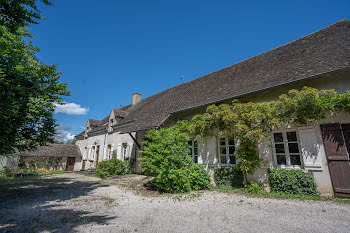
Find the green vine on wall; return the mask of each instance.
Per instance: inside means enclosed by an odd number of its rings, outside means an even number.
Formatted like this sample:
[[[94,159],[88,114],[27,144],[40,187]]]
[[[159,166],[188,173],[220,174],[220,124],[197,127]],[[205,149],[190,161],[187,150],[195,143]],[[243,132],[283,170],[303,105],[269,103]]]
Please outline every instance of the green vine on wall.
[[[270,135],[273,130],[293,124],[305,125],[317,121],[323,120],[330,114],[336,114],[342,111],[346,111],[350,113],[350,91],[340,94],[332,90],[318,90],[314,88],[304,87],[299,91],[294,89],[285,94],[281,95],[278,100],[267,102],[240,102],[234,99],[231,104],[227,104],[213,105],[209,106],[204,114],[194,116],[188,127],[190,133],[198,138],[209,136],[232,136],[241,143],[235,155],[241,161],[237,164],[242,171],[247,182],[247,173],[252,174],[255,170],[261,166],[262,159],[258,156],[257,148],[260,143]]]

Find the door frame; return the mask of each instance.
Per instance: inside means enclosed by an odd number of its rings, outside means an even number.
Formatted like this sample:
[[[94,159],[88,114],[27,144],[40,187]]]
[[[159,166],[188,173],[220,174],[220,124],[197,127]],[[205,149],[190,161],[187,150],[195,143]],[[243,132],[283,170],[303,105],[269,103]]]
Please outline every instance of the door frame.
[[[75,163],[75,157],[67,157],[66,166],[66,171],[74,171]],[[69,166],[72,166],[74,168],[72,170],[68,170],[68,165],[69,167],[68,161],[71,159],[73,162],[73,164]]]

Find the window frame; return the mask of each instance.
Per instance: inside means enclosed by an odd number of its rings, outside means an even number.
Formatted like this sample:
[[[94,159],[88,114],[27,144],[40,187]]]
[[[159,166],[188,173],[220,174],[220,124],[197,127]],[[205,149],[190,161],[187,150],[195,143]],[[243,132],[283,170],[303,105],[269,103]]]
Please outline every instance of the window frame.
[[[197,164],[199,163],[199,151],[198,140],[190,139],[189,142],[191,142],[191,146],[190,144],[191,148],[190,147],[191,151],[188,155],[188,156],[192,157],[192,161]],[[195,154],[195,148],[198,148],[197,149],[197,154]],[[196,146],[196,147],[195,147],[194,143],[195,145],[195,141],[197,145]]]
[[[302,155],[301,144],[300,142],[298,129],[294,128],[290,128],[292,129],[289,129],[273,131],[271,135],[272,143],[272,148],[274,159],[274,163],[275,167],[280,168],[297,169],[301,169],[304,167]],[[275,147],[276,143],[278,144],[282,144],[283,143],[285,152],[286,165],[279,165],[277,161],[277,154],[283,154],[281,153],[276,153],[276,149]],[[291,162],[290,155],[297,155],[295,154],[299,154],[300,161],[300,165],[292,165]],[[298,147],[299,153],[290,153],[288,143],[297,143]],[[287,136],[288,131],[289,132],[295,132],[296,134],[297,141],[288,141]],[[276,133],[282,133],[283,142],[278,142],[275,142],[274,134]]]
[[[234,138],[224,137],[218,137],[218,157],[219,165],[222,167],[233,167],[237,165],[237,157],[235,153],[237,148],[237,144]],[[235,158],[235,163],[233,164],[230,163],[230,156],[234,156]],[[226,159],[227,163],[222,163],[221,160],[221,156],[226,156]],[[221,148],[224,147],[225,147],[226,152],[229,152],[225,154],[221,154]],[[232,147],[233,145],[234,149],[233,154],[230,154],[229,151],[229,147]],[[221,139],[225,139],[225,145],[221,145]],[[231,140],[233,140],[233,144],[229,144],[230,139]]]

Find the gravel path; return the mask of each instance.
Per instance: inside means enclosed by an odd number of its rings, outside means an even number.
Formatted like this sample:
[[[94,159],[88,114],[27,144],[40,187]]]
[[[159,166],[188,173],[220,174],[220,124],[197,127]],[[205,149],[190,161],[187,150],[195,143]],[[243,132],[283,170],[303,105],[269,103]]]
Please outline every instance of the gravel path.
[[[350,205],[330,202],[268,199],[264,198],[255,198],[232,194],[209,191],[203,192],[200,196],[188,195],[179,200],[178,196],[151,196],[137,195],[125,188],[103,182],[96,178],[83,176],[75,174],[59,175],[46,182],[31,182],[10,186],[0,185],[0,232],[350,232]]]

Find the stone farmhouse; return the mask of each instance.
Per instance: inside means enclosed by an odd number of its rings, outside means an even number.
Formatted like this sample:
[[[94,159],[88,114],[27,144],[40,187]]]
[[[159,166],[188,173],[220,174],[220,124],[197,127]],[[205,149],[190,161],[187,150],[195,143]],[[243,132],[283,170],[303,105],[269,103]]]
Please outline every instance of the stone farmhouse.
[[[305,86],[321,89],[335,89],[339,94],[350,90],[350,22],[345,19],[323,29],[269,51],[182,84],[173,87],[141,100],[141,94],[135,93],[132,97],[132,104],[118,109],[112,109],[109,115],[101,120],[88,119],[85,131],[76,136],[77,144],[80,148],[82,155],[81,169],[94,168],[99,161],[110,159],[114,155],[120,159],[131,158],[136,160],[134,168],[136,173],[141,173],[138,158],[142,156],[139,152],[141,143],[149,129],[155,128],[168,127],[175,124],[179,120],[190,119],[196,114],[204,112],[207,106],[218,103],[229,102],[233,99],[256,102],[274,100],[291,89],[300,89]],[[350,196],[350,165],[349,161],[350,143],[350,114],[345,112],[334,116],[329,116],[326,120],[308,125],[295,125],[277,130],[271,134],[271,138],[259,146],[259,153],[266,163],[250,177],[257,182],[263,184],[267,184],[267,170],[271,167],[276,167],[288,169],[301,169],[307,172],[313,172],[319,191],[323,195]],[[191,155],[196,163],[203,164],[212,173],[214,167],[224,167],[235,166],[236,162],[235,151],[237,144],[236,140],[223,137],[209,137],[196,141],[191,141],[192,149]]]

